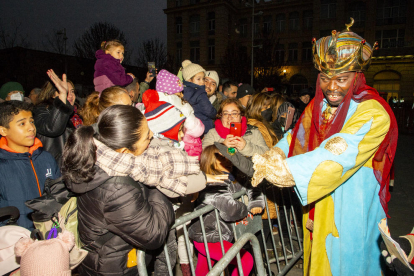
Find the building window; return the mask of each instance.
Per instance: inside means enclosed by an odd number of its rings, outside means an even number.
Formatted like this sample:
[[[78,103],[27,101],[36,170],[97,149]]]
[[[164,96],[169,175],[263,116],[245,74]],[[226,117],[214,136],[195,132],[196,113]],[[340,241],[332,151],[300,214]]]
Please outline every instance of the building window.
[[[260,34],[260,18],[259,16],[255,16],[254,19],[254,35],[257,36]]]
[[[180,42],[181,43],[177,43],[176,58],[176,63],[179,68],[181,66],[182,58],[182,43]]]
[[[211,64],[215,64],[215,40],[213,39],[209,39],[208,42],[208,63]]]
[[[190,59],[192,62],[196,62],[196,63],[200,61],[200,42],[198,41],[190,41]]]
[[[285,55],[285,46],[282,44],[277,44],[275,48],[275,61],[278,63],[284,63]]]
[[[381,48],[389,48],[404,47],[404,42],[405,30],[403,29],[396,29],[392,30],[384,30],[376,31],[376,41],[378,41],[380,49]]]
[[[310,42],[306,42],[302,43],[302,62],[308,62],[313,60],[312,55],[312,43]]]
[[[181,37],[182,33],[182,17],[176,17],[176,33],[178,37]]]
[[[293,31],[298,30],[299,30],[299,12],[293,12],[289,14],[289,30]]]
[[[176,7],[180,7],[182,5],[182,1],[180,0],[176,0]]]
[[[336,0],[321,0],[321,18],[326,18],[324,19],[331,18],[336,18]]]
[[[243,37],[247,37],[248,27],[248,23],[247,19],[243,18],[245,19],[240,19],[240,28],[239,32],[240,30],[240,35]]]
[[[208,34],[210,35],[214,35],[215,33],[215,12],[209,12],[207,16],[208,20]]]
[[[353,27],[364,27],[365,25],[365,19],[366,15],[365,10],[365,3],[360,1],[356,2],[355,2],[349,5],[349,17],[352,17],[355,21]]]
[[[377,25],[400,24],[406,23],[406,11],[407,7],[406,4],[406,0],[392,0],[394,1],[386,0],[378,0],[377,3],[377,22],[376,20]]]
[[[191,16],[190,17],[190,36],[195,37],[193,36],[198,36],[200,31],[200,16],[198,15],[193,15]]]
[[[289,43],[288,61],[293,62],[297,62],[298,58],[298,43]]]
[[[276,16],[276,32],[280,33],[285,31],[285,24],[286,20],[285,18],[285,14],[279,14],[277,15]]]
[[[388,101],[392,98],[396,97],[397,100],[399,98],[400,84],[400,76],[396,73],[392,71],[383,71],[378,73],[374,76],[374,87],[385,100]]]
[[[190,4],[196,4],[200,3],[200,0],[190,0]]]
[[[272,17],[270,14],[269,16],[265,16],[263,20],[263,33],[266,34],[270,34],[272,31]]]
[[[312,10],[308,10],[303,12],[303,29],[306,30],[312,30],[313,24],[313,12]]]

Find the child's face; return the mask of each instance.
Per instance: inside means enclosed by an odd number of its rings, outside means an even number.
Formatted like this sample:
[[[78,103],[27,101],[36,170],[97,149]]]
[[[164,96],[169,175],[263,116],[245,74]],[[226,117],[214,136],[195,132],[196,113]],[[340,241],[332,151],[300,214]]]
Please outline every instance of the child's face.
[[[190,82],[192,82],[200,86],[204,86],[205,85],[204,78],[205,75],[204,72],[201,72],[197,73],[194,77],[190,79]]]
[[[179,127],[178,138],[178,142],[181,142],[185,134],[184,131],[184,124],[185,123],[181,124],[180,129]]]
[[[36,133],[36,128],[34,124],[34,120],[31,111],[27,111],[22,110],[18,114],[14,116],[12,121],[9,124],[9,128],[4,127],[0,126],[0,134],[6,138],[8,143],[8,147],[16,151],[21,153],[28,152],[30,147],[34,144]]]
[[[120,60],[120,62],[121,64],[124,58],[124,47],[122,46],[118,46],[116,47],[112,47],[108,50],[105,51],[106,54],[109,54],[116,59]]]

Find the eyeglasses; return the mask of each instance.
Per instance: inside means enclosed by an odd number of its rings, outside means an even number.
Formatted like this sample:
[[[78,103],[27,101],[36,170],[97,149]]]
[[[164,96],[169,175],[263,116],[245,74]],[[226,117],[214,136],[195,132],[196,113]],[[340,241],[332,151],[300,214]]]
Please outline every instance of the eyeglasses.
[[[222,116],[225,117],[231,117],[229,116],[233,117],[236,117],[240,115],[240,112],[235,112],[231,113],[222,113]]]

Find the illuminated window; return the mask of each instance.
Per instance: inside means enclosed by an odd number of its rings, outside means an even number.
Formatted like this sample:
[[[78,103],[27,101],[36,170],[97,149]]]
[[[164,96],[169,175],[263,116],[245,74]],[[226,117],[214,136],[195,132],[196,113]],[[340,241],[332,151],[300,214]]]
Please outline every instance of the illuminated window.
[[[400,84],[400,76],[396,73],[392,71],[384,71],[377,73],[374,77],[374,87],[380,94],[385,100],[389,101],[391,97],[396,97],[397,99],[399,98]]]

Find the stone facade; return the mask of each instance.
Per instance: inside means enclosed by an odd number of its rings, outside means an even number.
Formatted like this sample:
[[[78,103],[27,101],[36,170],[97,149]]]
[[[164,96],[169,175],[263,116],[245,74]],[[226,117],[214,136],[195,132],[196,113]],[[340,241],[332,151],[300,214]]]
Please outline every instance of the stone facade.
[[[312,61],[309,57],[309,44],[313,38],[330,35],[331,30],[342,31],[345,27],[344,23],[349,23],[351,16],[355,19],[355,23],[351,30],[361,35],[370,43],[379,40],[381,48],[375,52],[371,67],[366,74],[368,84],[374,86],[377,81],[375,77],[379,72],[395,72],[400,76],[399,83],[398,98],[404,97],[409,100],[413,99],[412,79],[414,71],[414,18],[409,16],[408,11],[414,9],[414,1],[358,0],[360,1],[332,0],[256,0],[254,9],[257,34],[254,38],[254,45],[261,44],[264,32],[268,31],[280,48],[284,50],[284,61],[276,66],[283,66],[286,81],[291,85],[295,85],[295,80],[301,80],[297,87],[304,86],[315,86],[317,75],[317,71],[313,68]],[[213,69],[219,71],[221,60],[229,43],[234,42],[244,46],[250,57],[252,42],[252,0],[247,1],[239,0],[167,0],[167,7],[164,11],[167,15],[168,29],[167,46],[169,54],[177,59],[179,46],[181,49],[180,60],[195,58],[195,48],[199,48],[199,60],[196,61],[208,70]],[[212,41],[214,43],[215,60],[209,60],[211,49]],[[211,16],[214,12],[214,31],[211,31]],[[181,34],[177,34],[177,23],[181,22]],[[388,81],[382,77],[379,83],[384,84]],[[386,98],[388,91],[381,91]],[[392,83],[398,82],[393,78]],[[198,27],[198,32],[194,34]]]

